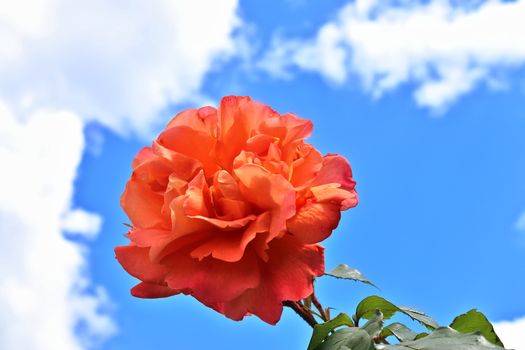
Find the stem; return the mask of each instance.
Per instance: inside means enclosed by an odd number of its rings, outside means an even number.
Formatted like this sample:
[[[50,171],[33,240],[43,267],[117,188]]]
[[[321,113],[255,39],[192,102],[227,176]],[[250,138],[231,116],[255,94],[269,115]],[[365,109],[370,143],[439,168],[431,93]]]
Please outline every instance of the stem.
[[[317,309],[321,315],[321,317],[325,322],[329,321],[329,319],[323,307],[315,295],[315,293],[312,293],[311,298],[312,302]]]
[[[293,310],[306,322],[313,328],[317,323],[317,322],[311,313],[310,313],[301,305],[297,302],[289,301],[285,301],[284,300],[283,305],[289,307]]]

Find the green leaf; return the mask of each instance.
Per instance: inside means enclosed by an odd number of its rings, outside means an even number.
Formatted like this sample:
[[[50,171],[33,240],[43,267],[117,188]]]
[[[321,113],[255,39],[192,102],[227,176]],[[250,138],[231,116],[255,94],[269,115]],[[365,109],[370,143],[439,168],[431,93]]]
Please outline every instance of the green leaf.
[[[400,323],[396,322],[389,325],[385,327],[381,334],[381,337],[385,338],[392,335],[396,337],[400,341],[408,341],[415,340],[418,334],[414,332],[406,326]]]
[[[336,331],[331,335],[322,343],[314,350],[375,350],[372,340],[369,334],[364,330],[355,326],[350,328],[343,328]]]
[[[340,264],[330,272],[326,272],[325,275],[326,275],[341,279],[348,279],[364,283],[373,286],[377,288],[374,284],[367,279],[359,270],[352,268],[345,264]]]
[[[346,325],[348,326],[352,326],[354,325],[351,319],[348,315],[342,313],[337,316],[331,320],[322,324],[315,325],[312,336],[310,342],[308,346],[308,350],[314,349],[320,344],[321,344],[331,331],[338,327]]]
[[[383,326],[383,315],[381,311],[376,309],[376,313],[373,318],[372,318],[362,327],[361,328],[367,332],[370,336],[372,339],[377,337],[381,333]]]
[[[497,335],[492,325],[488,320],[483,313],[479,312],[475,309],[473,309],[455,318],[450,327],[456,330],[461,333],[468,333],[477,331],[481,333],[488,341],[494,344],[502,347],[504,346],[502,342]]]
[[[397,306],[383,298],[378,296],[369,296],[361,301],[358,305],[356,311],[356,317],[358,320],[362,318],[369,319],[374,315],[376,309],[380,309],[385,320],[391,318],[397,311],[404,313],[414,320],[419,322],[429,329],[432,330],[440,326],[434,320],[422,312],[414,308],[404,306],[400,307]]]
[[[399,308],[385,299],[381,297],[373,295],[375,296],[370,296],[362,300],[358,305],[356,309],[356,319],[358,320],[362,318],[368,319],[372,318],[375,314],[376,310],[380,310],[382,312],[384,320],[391,318],[399,309]]]
[[[404,313],[413,319],[419,322],[429,329],[432,330],[439,327],[438,323],[430,317],[428,316],[424,313],[414,308],[404,306],[400,306],[402,307],[399,307],[400,311]]]
[[[417,334],[417,335],[414,340],[418,340],[425,337],[429,335],[429,333],[425,332],[424,332]]]
[[[448,327],[442,327],[435,330],[427,336],[418,340],[401,342],[393,345],[387,345],[382,348],[384,350],[452,350],[488,350],[503,349],[503,348],[493,344],[486,340],[483,336],[478,333],[474,333],[464,334],[460,333],[455,330]]]

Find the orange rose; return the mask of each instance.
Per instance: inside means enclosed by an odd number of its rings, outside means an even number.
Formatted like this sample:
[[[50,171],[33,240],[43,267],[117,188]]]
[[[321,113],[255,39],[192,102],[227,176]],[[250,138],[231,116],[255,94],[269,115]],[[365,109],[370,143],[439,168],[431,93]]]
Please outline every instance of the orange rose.
[[[313,124],[292,114],[280,115],[267,106],[245,97],[224,97],[218,109],[210,107],[186,110],[173,118],[151,147],[142,148],[133,162],[133,173],[121,198],[121,204],[134,226],[129,232],[130,245],[115,248],[117,259],[127,272],[142,281],[130,291],[134,296],[145,298],[165,297],[181,293],[190,294],[204,304],[235,320],[241,320],[245,315],[253,314],[274,325],[280,318],[285,300],[299,301],[313,292],[313,277],[322,275],[324,271],[323,248],[317,243],[327,238],[338,225],[341,211],[356,206],[357,200],[351,169],[347,161],[339,155],[322,156],[314,147],[304,141],[311,133]]]

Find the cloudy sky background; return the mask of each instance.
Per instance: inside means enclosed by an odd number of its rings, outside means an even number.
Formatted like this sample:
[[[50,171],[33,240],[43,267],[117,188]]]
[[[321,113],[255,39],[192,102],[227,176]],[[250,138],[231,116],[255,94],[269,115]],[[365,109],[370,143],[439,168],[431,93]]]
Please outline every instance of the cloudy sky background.
[[[380,291],[342,281],[319,280],[318,290],[325,304],[350,313],[359,299],[375,292],[398,303],[418,307],[447,325],[455,315],[476,307],[489,316],[507,347],[525,350],[525,202],[525,70],[525,1],[322,1],[285,0],[271,5],[264,1],[154,1],[139,3],[114,1],[0,0],[0,295],[0,349],[197,349],[209,347],[232,349],[301,349],[307,345],[310,329],[288,310],[276,328],[252,318],[237,324],[185,297],[148,301],[130,298],[128,289],[135,283],[114,260],[113,246],[125,244],[125,218],[118,201],[129,173],[132,157],[182,108],[216,103],[225,94],[249,95],[283,112],[291,111],[314,121],[313,143],[322,151],[346,155],[353,166],[361,201],[359,207],[345,214],[339,228],[326,243],[328,268],[342,261],[359,268],[380,287]]]

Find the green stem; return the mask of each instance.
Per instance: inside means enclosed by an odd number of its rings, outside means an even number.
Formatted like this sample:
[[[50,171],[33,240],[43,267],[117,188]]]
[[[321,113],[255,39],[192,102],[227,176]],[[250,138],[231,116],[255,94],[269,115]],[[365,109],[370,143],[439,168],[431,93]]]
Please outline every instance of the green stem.
[[[290,301],[286,301],[282,303],[284,306],[289,307],[294,311],[306,322],[313,328],[317,323],[317,322],[311,313],[306,310],[302,305],[297,302]]]
[[[321,315],[321,317],[325,323],[326,322],[329,321],[329,318],[326,313],[323,307],[315,295],[315,293],[312,293],[311,298],[312,302],[317,309]]]

